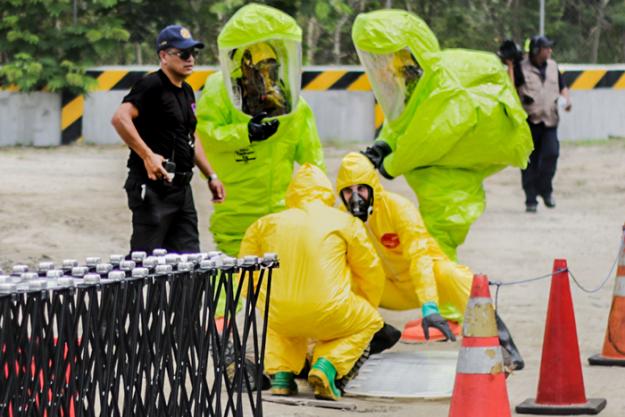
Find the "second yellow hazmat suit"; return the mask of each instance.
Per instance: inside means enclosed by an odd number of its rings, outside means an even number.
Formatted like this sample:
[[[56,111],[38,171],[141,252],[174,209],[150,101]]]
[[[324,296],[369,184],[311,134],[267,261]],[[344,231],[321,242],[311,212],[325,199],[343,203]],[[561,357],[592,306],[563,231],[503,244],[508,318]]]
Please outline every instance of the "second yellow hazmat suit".
[[[305,363],[308,341],[314,339],[313,365],[320,357],[330,361],[336,370],[337,380],[349,372],[369,343],[376,331],[382,327],[383,321],[376,309],[382,295],[384,283],[384,271],[361,221],[333,207],[335,197],[330,181],[320,169],[306,163],[297,172],[288,188],[286,196],[287,210],[262,217],[249,227],[241,244],[241,255],[258,255],[268,252],[278,253],[281,267],[274,272],[271,293],[265,365],[266,371],[271,375],[281,372],[300,373]],[[265,294],[263,287],[260,306]]]
[[[339,192],[344,188],[359,184],[368,185],[373,191],[372,209],[366,223],[367,230],[382,262],[386,276],[384,292],[379,306],[393,310],[404,310],[417,308],[427,303],[434,303],[439,307],[441,316],[446,319],[461,322],[469,296],[472,280],[472,273],[469,268],[451,261],[427,230],[417,209],[409,200],[397,194],[384,190],[379,180],[378,174],[368,158],[358,153],[349,153],[343,160],[339,169],[336,187]]]
[[[285,209],[285,192],[292,177],[294,162],[301,164],[308,162],[324,168],[323,154],[316,127],[314,115],[310,107],[300,95],[301,73],[301,30],[293,18],[275,8],[256,4],[248,4],[237,11],[223,28],[217,40],[220,53],[221,71],[208,77],[197,107],[197,132],[209,161],[223,182],[227,195],[225,202],[214,205],[210,228],[218,249],[232,256],[238,255],[240,242],[248,226],[261,216]],[[247,53],[252,53],[250,64],[263,60],[271,63],[271,74],[278,78],[279,90],[277,86],[272,92],[280,92],[278,101],[283,105],[280,109],[264,109],[253,100],[247,104],[243,87],[255,80],[244,79],[248,72],[243,69]],[[278,130],[265,140],[252,141],[249,135],[249,122],[256,114],[251,113],[265,110],[273,123],[279,122]],[[264,89],[268,79],[255,85],[256,89]]]

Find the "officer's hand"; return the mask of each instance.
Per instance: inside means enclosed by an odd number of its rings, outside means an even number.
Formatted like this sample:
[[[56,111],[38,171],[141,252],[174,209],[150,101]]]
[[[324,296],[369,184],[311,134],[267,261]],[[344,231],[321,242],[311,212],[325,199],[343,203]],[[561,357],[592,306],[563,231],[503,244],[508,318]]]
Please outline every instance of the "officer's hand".
[[[214,179],[207,183],[213,197],[212,202],[215,203],[222,203],[225,199],[225,190],[222,182],[218,179]]]
[[[360,152],[364,155],[369,159],[376,169],[379,169],[383,162],[384,158],[392,152],[391,148],[386,142],[382,141],[375,141],[373,145]]]
[[[170,178],[167,172],[163,166],[164,157],[158,154],[151,152],[144,160],[144,165],[149,179],[155,181],[161,179],[171,182]]]
[[[446,338],[445,340],[457,341],[449,326],[447,321],[441,316],[437,313],[433,313],[423,318],[422,323],[425,338],[429,341],[429,328],[433,327],[441,331]]]
[[[279,125],[279,121],[275,119],[267,122],[261,121],[267,116],[267,112],[262,112],[252,117],[248,124],[248,133],[250,141],[262,141],[267,139],[273,135],[277,130]]]
[[[572,102],[570,98],[568,99],[567,100],[564,109],[565,111],[570,112],[572,108]]]

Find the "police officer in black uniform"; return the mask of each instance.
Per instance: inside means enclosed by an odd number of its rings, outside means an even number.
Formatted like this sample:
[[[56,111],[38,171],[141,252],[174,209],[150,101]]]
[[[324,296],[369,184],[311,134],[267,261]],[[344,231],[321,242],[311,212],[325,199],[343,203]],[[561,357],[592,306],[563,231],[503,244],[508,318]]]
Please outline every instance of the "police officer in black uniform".
[[[127,193],[129,207],[132,212],[132,222],[131,251],[141,250],[150,252],[156,248],[163,248],[169,251],[181,253],[199,252],[199,238],[196,213],[190,184],[195,164],[206,177],[214,202],[221,202],[225,197],[224,188],[207,160],[200,141],[196,139],[195,97],[191,86],[184,81],[192,72],[198,50],[204,47],[202,43],[194,39],[186,28],[176,25],[169,25],[160,32],[157,39],[157,51],[160,62],[160,69],[137,82],[113,116],[112,123],[118,133],[131,150],[127,165],[129,173],[124,187]]]

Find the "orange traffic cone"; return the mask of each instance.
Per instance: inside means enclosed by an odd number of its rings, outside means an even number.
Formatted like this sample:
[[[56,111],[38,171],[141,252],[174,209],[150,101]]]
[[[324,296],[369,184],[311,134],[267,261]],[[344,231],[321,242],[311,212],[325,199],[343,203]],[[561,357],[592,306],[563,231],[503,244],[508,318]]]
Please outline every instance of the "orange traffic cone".
[[[598,414],[606,405],[606,399],[587,399],[585,393],[572,299],[566,260],[557,258],[554,263],[543,345],[541,364],[537,396],[535,400],[527,399],[516,407],[516,413],[523,414],[559,415],[584,414]]]
[[[625,226],[623,226],[623,233],[621,242],[619,258],[612,303],[609,316],[605,339],[602,352],[589,358],[590,365],[613,366],[625,366]]]
[[[510,408],[503,368],[503,362],[493,306],[488,285],[488,278],[484,275],[475,275],[473,281],[471,295],[466,308],[463,330],[463,338],[458,360],[455,383],[448,417],[506,417],[511,416]]]

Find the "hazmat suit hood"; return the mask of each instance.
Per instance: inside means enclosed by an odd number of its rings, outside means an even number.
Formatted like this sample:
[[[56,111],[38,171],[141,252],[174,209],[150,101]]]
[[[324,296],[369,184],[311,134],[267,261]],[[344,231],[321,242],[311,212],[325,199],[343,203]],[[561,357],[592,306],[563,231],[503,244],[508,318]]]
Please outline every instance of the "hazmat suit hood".
[[[432,72],[432,63],[436,58],[435,53],[440,52],[438,41],[425,22],[409,12],[397,10],[384,10],[375,12],[358,15],[353,26],[352,35],[355,46],[361,62],[364,66],[377,99],[381,106],[387,120],[396,120],[402,115],[409,104],[413,95],[418,95],[419,85],[425,83],[420,79]],[[414,61],[415,71],[410,78],[416,78],[409,84],[404,71],[407,58],[411,56]]]
[[[251,51],[259,55],[258,59],[271,58],[275,63],[276,81],[276,89],[279,89],[284,108],[274,113],[268,112],[270,116],[278,116],[282,114],[287,114],[296,109],[300,93],[301,77],[301,49],[302,31],[293,18],[281,11],[272,7],[252,3],[241,8],[233,15],[223,28],[217,40],[218,44],[220,64],[229,97],[233,105],[239,110],[251,116],[259,111],[251,111],[244,105],[245,95],[240,82],[242,75],[242,63],[243,51]]]
[[[359,14],[355,20],[352,30],[353,42],[358,50],[373,53],[383,54],[395,52],[405,47],[409,47],[423,68],[427,71],[431,58],[430,53],[440,51],[438,40],[425,22],[413,14],[406,11],[396,10],[382,10],[376,12]]]
[[[353,152],[349,152],[343,159],[339,168],[336,184],[337,192],[340,193],[344,188],[359,184],[364,184],[369,186],[373,192],[373,196],[372,207],[375,213],[376,198],[381,195],[384,191],[383,187],[380,182],[379,177],[374,167],[367,157],[359,153]]]
[[[307,162],[297,171],[287,189],[286,194],[286,206],[289,208],[300,208],[304,205],[316,201],[320,201],[324,204],[331,207],[334,205],[335,197],[331,182],[321,169]]]

